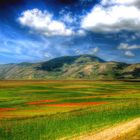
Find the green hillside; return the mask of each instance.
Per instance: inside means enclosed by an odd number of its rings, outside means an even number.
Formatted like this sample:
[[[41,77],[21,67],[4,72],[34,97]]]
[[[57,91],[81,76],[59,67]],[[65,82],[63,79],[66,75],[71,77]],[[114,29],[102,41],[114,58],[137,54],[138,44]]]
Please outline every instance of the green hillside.
[[[66,56],[53,59],[45,62],[37,63],[30,63],[10,64],[0,65],[0,79],[88,79],[102,80],[123,79],[140,79],[140,64],[129,64],[118,62],[107,62],[95,56],[89,55],[80,55],[78,56]]]

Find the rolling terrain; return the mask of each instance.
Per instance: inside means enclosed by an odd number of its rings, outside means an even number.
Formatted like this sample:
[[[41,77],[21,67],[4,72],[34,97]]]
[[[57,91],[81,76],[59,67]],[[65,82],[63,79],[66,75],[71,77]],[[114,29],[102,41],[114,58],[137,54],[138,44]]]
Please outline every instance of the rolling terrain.
[[[82,79],[99,80],[103,80],[124,79],[140,79],[140,64],[129,64],[118,62],[107,62],[95,56],[89,55],[81,55],[77,56],[66,56],[53,59],[45,62],[37,63],[30,63],[10,64],[0,65],[0,79],[24,80],[35,79]]]
[[[134,124],[138,125],[139,123],[132,120],[139,120],[140,116],[140,82],[136,81],[102,81],[80,80],[49,80],[45,81],[41,80],[24,80],[12,81],[4,80],[0,82],[0,140],[59,140],[57,139],[66,140],[64,139],[70,140],[74,138],[79,138],[79,136],[84,136],[84,138],[88,138],[88,134],[92,134],[95,138],[102,134],[111,138],[119,136],[123,140],[123,136],[116,135],[122,131],[117,129],[120,128],[126,132],[127,132],[126,127],[132,131],[131,138],[135,136],[140,139],[139,135],[139,131]],[[134,131],[130,126],[134,126]],[[112,135],[115,130],[116,134]],[[107,138],[102,140],[108,140]]]

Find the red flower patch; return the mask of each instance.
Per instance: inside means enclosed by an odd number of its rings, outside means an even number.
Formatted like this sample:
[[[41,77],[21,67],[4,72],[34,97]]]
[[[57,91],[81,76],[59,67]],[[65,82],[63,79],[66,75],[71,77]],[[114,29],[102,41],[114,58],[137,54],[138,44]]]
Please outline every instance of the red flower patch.
[[[0,108],[0,112],[9,111],[13,111],[18,109],[15,108]]]
[[[44,104],[44,106],[51,106],[64,107],[78,106],[89,106],[98,105],[105,104],[108,102],[83,102],[79,103],[67,103],[53,104]]]
[[[55,100],[42,100],[38,101],[35,101],[26,103],[29,105],[39,105],[45,103],[55,102]]]

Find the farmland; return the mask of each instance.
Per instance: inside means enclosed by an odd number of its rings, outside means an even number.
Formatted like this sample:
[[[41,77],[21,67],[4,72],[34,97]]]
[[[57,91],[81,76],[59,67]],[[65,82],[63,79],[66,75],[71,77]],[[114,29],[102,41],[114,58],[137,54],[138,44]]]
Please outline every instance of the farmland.
[[[69,139],[83,135],[89,133],[95,133],[103,129],[105,129],[118,124],[124,122],[140,117],[140,82],[136,81],[99,81],[77,80],[67,80],[31,81],[12,81],[0,81],[0,140],[46,140],[65,139]]]

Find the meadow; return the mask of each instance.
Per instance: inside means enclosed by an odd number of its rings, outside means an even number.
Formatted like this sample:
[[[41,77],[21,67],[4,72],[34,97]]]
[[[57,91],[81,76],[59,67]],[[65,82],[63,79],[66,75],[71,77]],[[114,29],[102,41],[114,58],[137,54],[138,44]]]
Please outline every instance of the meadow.
[[[103,129],[108,128],[114,125],[134,119],[140,117],[140,81],[99,81],[77,80],[67,80],[31,81],[12,81],[0,81],[0,140],[46,140],[65,139],[69,139],[92,132],[95,133]]]

